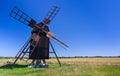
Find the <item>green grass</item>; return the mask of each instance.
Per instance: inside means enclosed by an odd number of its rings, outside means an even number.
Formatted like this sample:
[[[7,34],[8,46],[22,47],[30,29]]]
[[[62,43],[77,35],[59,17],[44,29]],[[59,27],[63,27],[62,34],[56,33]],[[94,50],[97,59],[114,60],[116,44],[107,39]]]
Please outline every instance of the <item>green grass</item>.
[[[28,68],[27,65],[28,64],[31,62],[29,60],[27,63],[23,61],[19,61],[16,63],[20,63],[14,66],[6,65],[7,60],[8,61],[12,62],[15,60],[13,59],[0,59],[0,76],[120,76],[120,58],[72,58],[68,59],[60,59],[60,60],[62,64],[61,68],[57,63],[56,59],[50,59],[47,61],[49,65],[49,67],[47,68]]]
[[[16,65],[12,67],[8,65],[4,65],[0,67],[0,76],[120,76],[120,66],[114,65],[96,65],[86,64],[82,64],[78,63],[80,64],[62,64],[61,68],[58,64],[50,64],[48,68],[28,68],[27,65],[24,64],[20,65]]]

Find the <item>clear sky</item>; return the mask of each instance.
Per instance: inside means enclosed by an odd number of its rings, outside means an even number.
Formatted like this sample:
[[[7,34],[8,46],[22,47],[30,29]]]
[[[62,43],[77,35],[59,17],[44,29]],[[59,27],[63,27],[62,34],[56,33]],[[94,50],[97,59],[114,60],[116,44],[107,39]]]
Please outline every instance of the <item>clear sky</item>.
[[[59,56],[108,56],[116,56],[120,55],[120,0],[0,0],[0,56],[15,56],[16,54],[22,46],[30,36],[31,28],[15,20],[9,16],[9,14],[13,7],[16,6],[38,22],[39,23],[44,17],[51,7],[55,5],[59,6],[61,9],[60,11],[54,19],[49,26],[50,30],[59,37],[66,41],[68,44],[69,42],[70,47],[67,51],[58,46],[54,43],[55,48],[58,55]]]

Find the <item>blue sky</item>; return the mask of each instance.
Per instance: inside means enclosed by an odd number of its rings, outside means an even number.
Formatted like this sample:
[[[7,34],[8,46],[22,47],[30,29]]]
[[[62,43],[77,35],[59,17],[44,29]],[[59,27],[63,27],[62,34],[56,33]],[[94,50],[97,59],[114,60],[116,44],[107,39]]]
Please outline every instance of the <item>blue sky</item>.
[[[52,32],[59,37],[66,41],[70,46],[71,47],[67,50],[62,49],[62,48],[53,42],[54,45],[58,56],[99,56],[97,55],[104,56],[116,56],[120,55],[120,1],[118,0],[23,0],[0,0],[0,56],[15,56],[21,47],[30,36],[31,28],[15,20],[9,16],[9,14],[11,10],[14,6],[16,6],[38,22],[39,23],[44,17],[51,7],[55,5],[59,6],[61,9],[59,13],[57,15],[53,20],[50,25],[48,25],[51,31]]]

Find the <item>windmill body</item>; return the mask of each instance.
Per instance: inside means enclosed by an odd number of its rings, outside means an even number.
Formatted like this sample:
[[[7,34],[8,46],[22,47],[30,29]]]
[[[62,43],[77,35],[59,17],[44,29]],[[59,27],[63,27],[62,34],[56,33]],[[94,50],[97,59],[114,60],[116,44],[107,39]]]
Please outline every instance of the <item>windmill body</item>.
[[[48,59],[49,57],[49,38],[45,35],[47,34],[43,32],[43,31],[36,28],[33,28],[31,33],[32,35],[31,34],[31,39],[30,52],[29,59]],[[49,30],[48,26],[47,26],[42,23],[38,24],[38,26],[39,26],[46,31],[49,32]],[[32,46],[33,41],[35,40],[36,36],[38,36],[38,39],[36,40],[38,43],[33,52],[32,54],[32,48],[33,50],[34,46]]]

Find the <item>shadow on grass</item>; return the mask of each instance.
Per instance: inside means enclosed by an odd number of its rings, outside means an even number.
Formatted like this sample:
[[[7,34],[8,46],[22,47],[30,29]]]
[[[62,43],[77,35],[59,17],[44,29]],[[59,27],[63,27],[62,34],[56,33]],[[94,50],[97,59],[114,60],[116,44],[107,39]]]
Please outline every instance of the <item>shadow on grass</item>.
[[[6,69],[19,68],[24,68],[28,66],[29,65],[24,65],[16,64],[12,65],[14,64],[5,64],[7,65],[0,66],[0,69]]]

